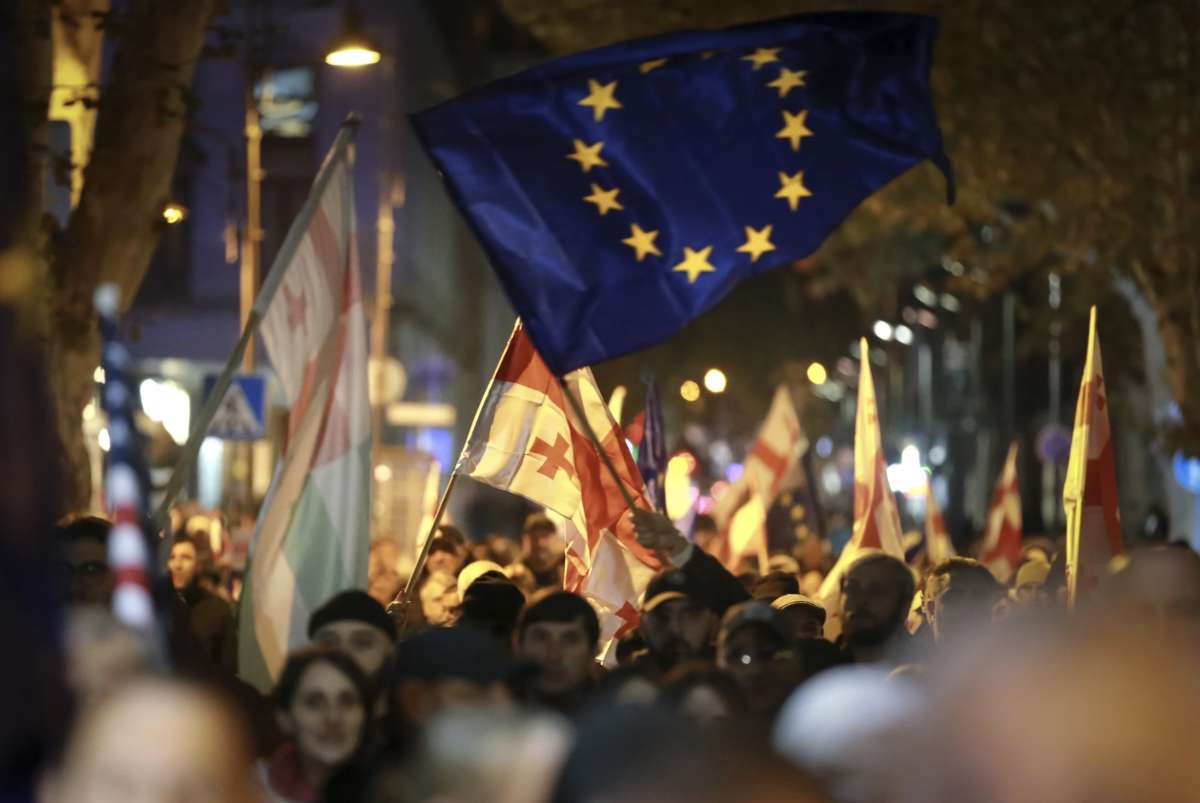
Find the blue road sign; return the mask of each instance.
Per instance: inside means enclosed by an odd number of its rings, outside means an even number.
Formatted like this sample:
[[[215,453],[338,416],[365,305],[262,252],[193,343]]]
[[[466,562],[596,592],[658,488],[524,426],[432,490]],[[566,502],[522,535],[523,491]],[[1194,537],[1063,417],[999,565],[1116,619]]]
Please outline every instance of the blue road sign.
[[[215,414],[208,431],[208,436],[230,440],[253,441],[265,437],[265,412],[266,390],[264,377],[253,375],[236,375],[231,383]],[[218,374],[210,374],[204,378],[204,395],[206,402],[218,379]]]

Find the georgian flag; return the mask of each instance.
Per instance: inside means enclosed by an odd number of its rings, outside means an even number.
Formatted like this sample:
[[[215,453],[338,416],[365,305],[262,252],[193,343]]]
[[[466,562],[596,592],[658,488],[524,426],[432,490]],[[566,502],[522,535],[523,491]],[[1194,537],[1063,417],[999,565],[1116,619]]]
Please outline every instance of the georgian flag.
[[[818,595],[827,612],[825,636],[834,641],[841,632],[841,580],[846,568],[860,555],[869,551],[882,551],[895,557],[903,563],[905,559],[900,521],[894,496],[887,481],[885,460],[879,423],[877,403],[868,358],[869,350],[865,337],[860,342],[860,372],[855,430],[855,475],[853,531],[836,564],[824,580]]]
[[[988,513],[983,542],[979,553],[981,562],[990,569],[999,582],[1007,584],[1019,566],[1023,535],[1021,505],[1017,464],[1019,447],[1015,440],[1010,446],[1004,466],[996,485],[991,506]]]
[[[1096,309],[1093,305],[1090,314],[1088,349],[1078,399],[1063,498],[1067,521],[1066,531],[1068,590],[1072,604],[1081,594],[1086,595],[1101,578],[1108,560],[1123,552],[1115,471],[1115,464],[1101,354],[1096,325]]]

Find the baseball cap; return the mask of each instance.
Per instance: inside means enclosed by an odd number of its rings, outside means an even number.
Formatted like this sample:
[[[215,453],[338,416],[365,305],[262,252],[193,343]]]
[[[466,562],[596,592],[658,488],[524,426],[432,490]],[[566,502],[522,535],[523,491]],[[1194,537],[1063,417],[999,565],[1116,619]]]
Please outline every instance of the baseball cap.
[[[792,642],[791,626],[782,613],[763,600],[753,600],[736,604],[729,608],[722,619],[718,636],[718,651],[722,648],[726,641],[742,628],[754,624],[763,624],[770,628],[785,642]]]
[[[823,605],[810,597],[800,594],[789,594],[780,597],[774,600],[771,605],[775,610],[782,611],[792,607],[801,606],[809,607],[821,613],[821,621],[825,620],[827,612]]]
[[[721,609],[719,602],[713,599],[711,591],[704,582],[697,579],[688,573],[678,568],[668,568],[655,575],[647,585],[644,598],[648,601],[647,605],[660,595],[667,592],[677,593],[694,601],[715,612],[719,613]]]

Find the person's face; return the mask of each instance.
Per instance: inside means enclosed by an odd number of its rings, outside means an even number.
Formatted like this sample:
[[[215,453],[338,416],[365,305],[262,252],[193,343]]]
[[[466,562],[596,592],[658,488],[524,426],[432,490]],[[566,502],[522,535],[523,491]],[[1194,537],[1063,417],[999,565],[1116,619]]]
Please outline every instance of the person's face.
[[[394,710],[403,712],[401,719],[420,724],[426,723],[445,711],[456,708],[476,708],[480,707],[505,708],[511,704],[511,697],[506,686],[500,682],[484,684],[458,677],[443,677],[429,680],[406,678],[397,683],[391,690],[391,704]]]
[[[644,616],[642,628],[644,636],[653,653],[671,663],[702,655],[712,643],[718,621],[714,613],[691,599],[671,599],[659,605]]]
[[[718,666],[728,672],[737,684],[751,713],[766,713],[780,704],[800,677],[800,667],[794,649],[777,633],[765,625],[748,625],[738,629],[724,643],[718,657]]]
[[[248,746],[227,714],[206,695],[156,682],[120,691],[83,721],[68,752],[61,775],[48,783],[43,800],[47,803],[247,803],[259,801]]]
[[[386,607],[393,600],[399,589],[400,583],[400,576],[396,569],[397,551],[393,541],[382,539],[373,544],[369,553],[368,568],[368,594]]]
[[[318,661],[307,668],[301,676],[290,706],[283,717],[285,728],[302,757],[325,767],[336,767],[349,759],[361,740],[367,713],[357,690],[349,678],[334,666],[324,661]]]
[[[1043,591],[1043,583],[1039,581],[1034,581],[1021,584],[1015,590],[1017,602],[1023,605],[1031,605],[1041,600],[1044,596]]]
[[[525,549],[529,565],[537,571],[544,571],[554,566],[563,558],[564,550],[564,544],[556,529],[551,527],[536,527],[524,534]]]
[[[437,626],[449,623],[454,615],[454,611],[459,602],[455,585],[435,579],[426,583],[421,590],[421,603],[424,615],[429,624]]]
[[[313,643],[338,649],[349,655],[368,677],[376,678],[391,650],[392,641],[376,627],[354,620],[328,622],[313,634]]]
[[[824,619],[822,612],[810,605],[804,604],[795,604],[782,611],[791,624],[792,628],[793,638],[800,639],[818,639],[823,637]]]
[[[578,618],[570,622],[534,622],[526,627],[520,638],[517,651],[519,657],[533,662],[537,667],[537,673],[531,685],[536,694],[548,696],[561,696],[581,690],[586,686],[592,666],[596,645],[590,641],[583,621]]]
[[[459,558],[456,554],[439,550],[440,551],[430,553],[427,558],[427,570],[431,573],[444,573],[454,576],[460,568],[460,562]]]
[[[864,644],[881,644],[889,638],[903,621],[907,613],[900,580],[895,569],[879,561],[873,561],[858,566],[844,578],[842,589],[844,618],[843,633],[850,642]]]
[[[114,581],[108,565],[105,545],[90,539],[77,539],[67,545],[63,569],[66,575],[66,591],[70,604],[108,606],[111,600]]]
[[[996,594],[983,583],[966,573],[950,571],[943,574],[930,576],[926,584],[923,605],[926,617],[930,623],[935,639],[942,640],[948,633],[962,631],[974,624],[989,621]]]
[[[168,561],[168,569],[171,575],[173,587],[179,591],[188,587],[195,577],[197,565],[197,553],[194,544],[184,542],[173,545]]]

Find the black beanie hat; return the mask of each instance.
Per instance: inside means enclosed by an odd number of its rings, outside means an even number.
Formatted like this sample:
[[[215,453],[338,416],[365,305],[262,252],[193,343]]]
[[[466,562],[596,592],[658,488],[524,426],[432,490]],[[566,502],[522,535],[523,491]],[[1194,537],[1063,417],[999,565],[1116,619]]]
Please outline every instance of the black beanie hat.
[[[382,630],[390,640],[395,641],[396,633],[394,624],[382,605],[362,590],[346,590],[334,596],[312,614],[309,620],[307,632],[310,640],[318,629],[329,623],[343,621],[359,621]]]

